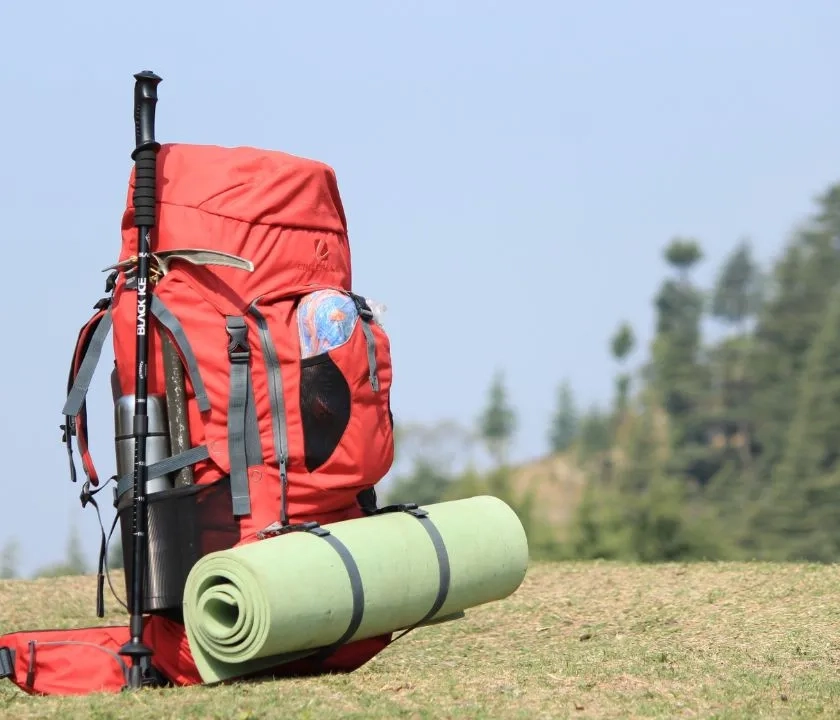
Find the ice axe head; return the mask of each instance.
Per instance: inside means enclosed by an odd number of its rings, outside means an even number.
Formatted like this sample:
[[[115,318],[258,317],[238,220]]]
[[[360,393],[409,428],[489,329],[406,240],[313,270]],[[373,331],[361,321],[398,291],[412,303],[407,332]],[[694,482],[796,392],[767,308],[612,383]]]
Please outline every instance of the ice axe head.
[[[230,267],[251,272],[255,269],[250,260],[231,254],[213,250],[194,248],[183,248],[151,253],[154,264],[154,273],[159,277],[166,275],[170,269],[170,263],[175,260],[183,260],[197,266],[212,265]],[[112,271],[124,271],[127,279],[136,273],[137,257],[133,256],[123,261],[105,268],[103,272]]]

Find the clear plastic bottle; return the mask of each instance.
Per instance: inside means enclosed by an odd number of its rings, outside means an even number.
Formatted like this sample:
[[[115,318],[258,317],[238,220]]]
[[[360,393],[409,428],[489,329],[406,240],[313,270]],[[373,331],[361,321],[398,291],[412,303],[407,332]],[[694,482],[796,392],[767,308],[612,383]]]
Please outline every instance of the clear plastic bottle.
[[[375,323],[385,328],[384,327],[383,319],[388,307],[385,304],[369,298],[365,298],[373,314]]]

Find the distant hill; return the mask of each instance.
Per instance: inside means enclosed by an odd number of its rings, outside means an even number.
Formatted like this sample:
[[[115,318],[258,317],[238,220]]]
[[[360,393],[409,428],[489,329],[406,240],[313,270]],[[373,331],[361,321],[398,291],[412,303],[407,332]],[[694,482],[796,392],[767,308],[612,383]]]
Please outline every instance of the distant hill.
[[[532,510],[536,519],[559,529],[565,528],[569,523],[581,497],[585,483],[585,476],[583,470],[576,466],[570,457],[563,455],[554,455],[518,466],[512,474],[511,491],[515,500],[523,502],[531,492],[533,499]]]

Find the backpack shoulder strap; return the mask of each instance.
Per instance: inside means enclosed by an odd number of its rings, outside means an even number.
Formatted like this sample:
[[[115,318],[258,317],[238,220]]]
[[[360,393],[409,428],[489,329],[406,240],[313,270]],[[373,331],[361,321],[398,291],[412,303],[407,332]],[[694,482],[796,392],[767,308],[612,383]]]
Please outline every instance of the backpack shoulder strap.
[[[87,446],[86,397],[108,335],[112,327],[111,302],[109,298],[103,298],[95,306],[96,312],[80,331],[72,360],[68,381],[68,393],[62,413],[65,417],[63,440],[66,444],[70,463],[71,480],[76,483],[76,473],[72,452],[72,436],[76,436],[85,472],[91,485],[98,486],[99,478]],[[184,359],[187,371],[194,388],[199,410],[204,412],[210,409],[210,402],[198,368],[194,353],[179,321],[159,299],[153,295],[150,312],[171,334]],[[171,472],[209,457],[206,447],[201,446],[177,455],[149,468],[160,474]],[[119,478],[122,483],[128,482],[126,478]]]
[[[87,445],[86,395],[107,337],[112,327],[112,319],[109,298],[103,298],[94,305],[96,312],[80,330],[74,351],[68,378],[66,401],[61,413],[65,416],[65,424],[61,426],[63,433],[62,439],[67,448],[71,480],[76,483],[76,472],[72,449],[72,437],[76,436],[79,450],[86,475],[94,486],[98,485],[99,479]]]

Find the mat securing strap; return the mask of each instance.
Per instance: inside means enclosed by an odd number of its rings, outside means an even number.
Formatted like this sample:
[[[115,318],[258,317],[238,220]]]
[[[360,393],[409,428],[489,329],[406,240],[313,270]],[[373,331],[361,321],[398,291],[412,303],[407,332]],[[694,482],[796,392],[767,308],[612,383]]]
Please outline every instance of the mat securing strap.
[[[342,559],[348,572],[350,579],[353,596],[353,611],[348,629],[341,638],[329,646],[317,650],[291,654],[288,658],[281,656],[284,662],[307,657],[322,661],[340,647],[348,642],[358,629],[363,619],[364,607],[364,592],[358,567],[348,549],[327,530],[315,522],[287,525],[276,522],[256,534],[258,539],[264,539],[298,531],[309,532],[324,539],[331,544]],[[451,568],[449,555],[442,536],[430,517],[428,512],[413,503],[398,504],[377,508],[371,507],[371,502],[375,503],[375,494],[372,500],[368,495],[359,499],[369,516],[400,512],[408,514],[420,521],[429,536],[435,550],[439,567],[439,582],[438,591],[430,609],[421,619],[406,629],[391,641],[392,643],[431,620],[441,609],[445,603],[451,586]],[[464,613],[458,613],[456,617],[462,617]]]
[[[416,623],[402,632],[394,641],[399,639],[409,632],[426,623],[440,611],[447,599],[451,583],[451,569],[449,557],[444,540],[425,509],[419,508],[415,503],[407,503],[387,506],[370,511],[370,515],[378,515],[396,512],[404,512],[419,520],[428,534],[435,549],[439,566],[439,588],[436,598],[427,614]]]
[[[352,602],[351,617],[347,628],[340,638],[333,643],[325,647],[278,656],[279,662],[290,662],[298,659],[309,658],[318,662],[323,661],[339,648],[347,643],[358,630],[363,620],[365,605],[364,589],[359,568],[347,547],[328,530],[316,522],[311,522],[296,524],[283,524],[276,522],[256,534],[259,540],[296,532],[307,532],[323,539],[337,552],[345,567],[351,584]]]

